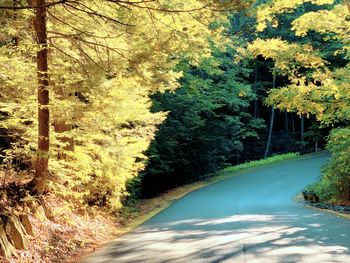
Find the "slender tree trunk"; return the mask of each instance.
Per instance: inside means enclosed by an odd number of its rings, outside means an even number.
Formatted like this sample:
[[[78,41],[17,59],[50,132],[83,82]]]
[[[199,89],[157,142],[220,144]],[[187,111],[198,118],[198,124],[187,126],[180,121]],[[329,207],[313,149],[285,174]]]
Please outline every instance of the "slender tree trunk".
[[[288,138],[289,136],[289,127],[288,112],[286,111],[284,112],[285,118],[285,131]]]
[[[13,42],[14,46],[18,46],[19,42],[18,34],[17,36],[16,34],[13,38]],[[15,10],[13,10],[14,13],[13,18],[16,22],[17,18],[17,11]],[[15,7],[19,6],[18,5],[17,1],[15,0],[12,1],[12,6]]]
[[[257,119],[258,117],[257,101],[257,100],[256,98],[254,101],[254,118]]]
[[[304,147],[305,139],[304,133],[305,125],[305,120],[304,116],[301,116],[300,123],[301,123],[300,128],[300,133],[301,131],[300,137],[301,135],[300,140],[301,138],[302,147]]]
[[[316,140],[315,143],[315,151],[317,154],[318,150],[318,140]]]
[[[257,97],[254,101],[254,117],[256,120],[259,116],[258,109],[258,100]],[[258,80],[258,69],[256,65],[255,75],[255,79],[254,81],[255,87],[256,89],[256,85]],[[257,89],[256,92],[257,94]]]
[[[271,143],[273,128],[274,120],[275,110],[273,105],[271,108],[271,113],[270,122],[269,131],[266,147],[264,155],[264,158],[267,158],[268,157]]]
[[[42,194],[45,190],[48,178],[49,141],[49,110],[48,106],[49,102],[48,77],[48,59],[47,40],[46,11],[45,0],[29,1],[37,7],[35,8],[36,14],[34,22],[37,43],[40,49],[37,53],[37,67],[38,89],[38,151],[36,165],[36,173],[34,178],[30,184],[31,188],[30,190],[35,193]]]
[[[274,122],[275,110],[273,105],[271,108],[271,116],[270,121],[269,132],[266,147],[264,155],[264,158],[268,158],[266,157],[270,154],[269,153],[271,142],[273,130],[273,126]],[[273,88],[276,88],[276,73],[274,73],[273,78]]]
[[[291,115],[292,117],[291,121],[292,125],[292,132],[294,140],[295,140],[295,126],[294,115],[293,114]]]

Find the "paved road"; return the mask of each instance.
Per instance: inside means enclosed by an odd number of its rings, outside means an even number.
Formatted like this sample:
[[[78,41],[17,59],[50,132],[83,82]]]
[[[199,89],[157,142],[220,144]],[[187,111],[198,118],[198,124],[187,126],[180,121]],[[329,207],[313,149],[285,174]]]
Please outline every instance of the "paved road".
[[[327,156],[322,153],[306,159],[289,161],[256,170],[243,175],[204,188],[188,195],[130,233],[121,237],[83,261],[84,263],[117,262],[179,262],[183,263],[202,262],[247,262],[251,263],[296,262],[306,262],[325,263],[337,262],[350,263],[350,221],[346,219],[327,213],[307,208],[293,202],[293,197],[306,185],[318,179],[320,167],[326,162]]]

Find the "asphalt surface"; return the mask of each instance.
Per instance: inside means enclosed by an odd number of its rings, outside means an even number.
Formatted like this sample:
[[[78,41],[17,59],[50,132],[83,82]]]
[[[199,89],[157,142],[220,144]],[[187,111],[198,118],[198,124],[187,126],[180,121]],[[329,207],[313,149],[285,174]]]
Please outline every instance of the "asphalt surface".
[[[350,220],[325,212],[304,207],[293,201],[294,196],[308,184],[316,180],[320,174],[320,167],[327,161],[327,154],[318,154],[301,160],[293,160],[250,171],[243,175],[218,183],[211,185],[188,195],[176,202],[170,207],[131,232],[119,238],[83,261],[84,263],[117,262],[179,262],[184,263],[191,262],[247,262],[251,263],[300,262],[330,263],[335,262],[350,263]]]

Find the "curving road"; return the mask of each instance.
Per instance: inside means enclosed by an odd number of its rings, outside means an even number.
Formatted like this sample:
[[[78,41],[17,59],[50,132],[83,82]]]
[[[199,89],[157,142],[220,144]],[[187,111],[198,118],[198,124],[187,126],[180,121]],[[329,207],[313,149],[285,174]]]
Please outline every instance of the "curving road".
[[[335,262],[350,263],[350,220],[327,213],[307,208],[293,202],[293,197],[304,187],[318,178],[320,167],[327,161],[327,154],[317,154],[304,159],[287,161],[248,172],[244,175],[211,185],[188,195],[141,226],[111,243],[83,261],[84,263],[121,262],[179,262],[184,263],[191,262],[247,262],[251,263],[296,262],[306,263],[311,262],[319,263],[324,262],[328,263]]]

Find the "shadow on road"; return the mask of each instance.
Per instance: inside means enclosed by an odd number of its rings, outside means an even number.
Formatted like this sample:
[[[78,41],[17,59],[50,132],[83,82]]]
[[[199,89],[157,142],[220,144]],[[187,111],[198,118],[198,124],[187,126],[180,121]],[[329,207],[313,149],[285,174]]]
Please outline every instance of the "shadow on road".
[[[121,262],[179,262],[184,263],[191,262],[231,262],[268,263],[280,262],[325,263],[339,262],[344,263],[350,262],[350,221],[330,214],[306,208],[294,203],[292,199],[301,189],[318,178],[320,174],[320,167],[327,161],[327,155],[319,154],[308,158],[282,163],[263,168],[204,188],[190,194],[125,236],[121,237],[85,260],[84,263]]]
[[[288,212],[278,212],[266,214],[247,214],[235,215],[224,218],[198,219],[187,219],[154,225],[150,223],[114,242],[85,262],[318,262],[350,262],[350,256],[349,252],[350,242],[349,232],[343,234],[342,229],[350,229],[350,222],[330,215],[321,214],[316,212],[312,213],[306,209],[295,207],[297,214],[293,215]],[[332,225],[328,222],[332,216]]]

